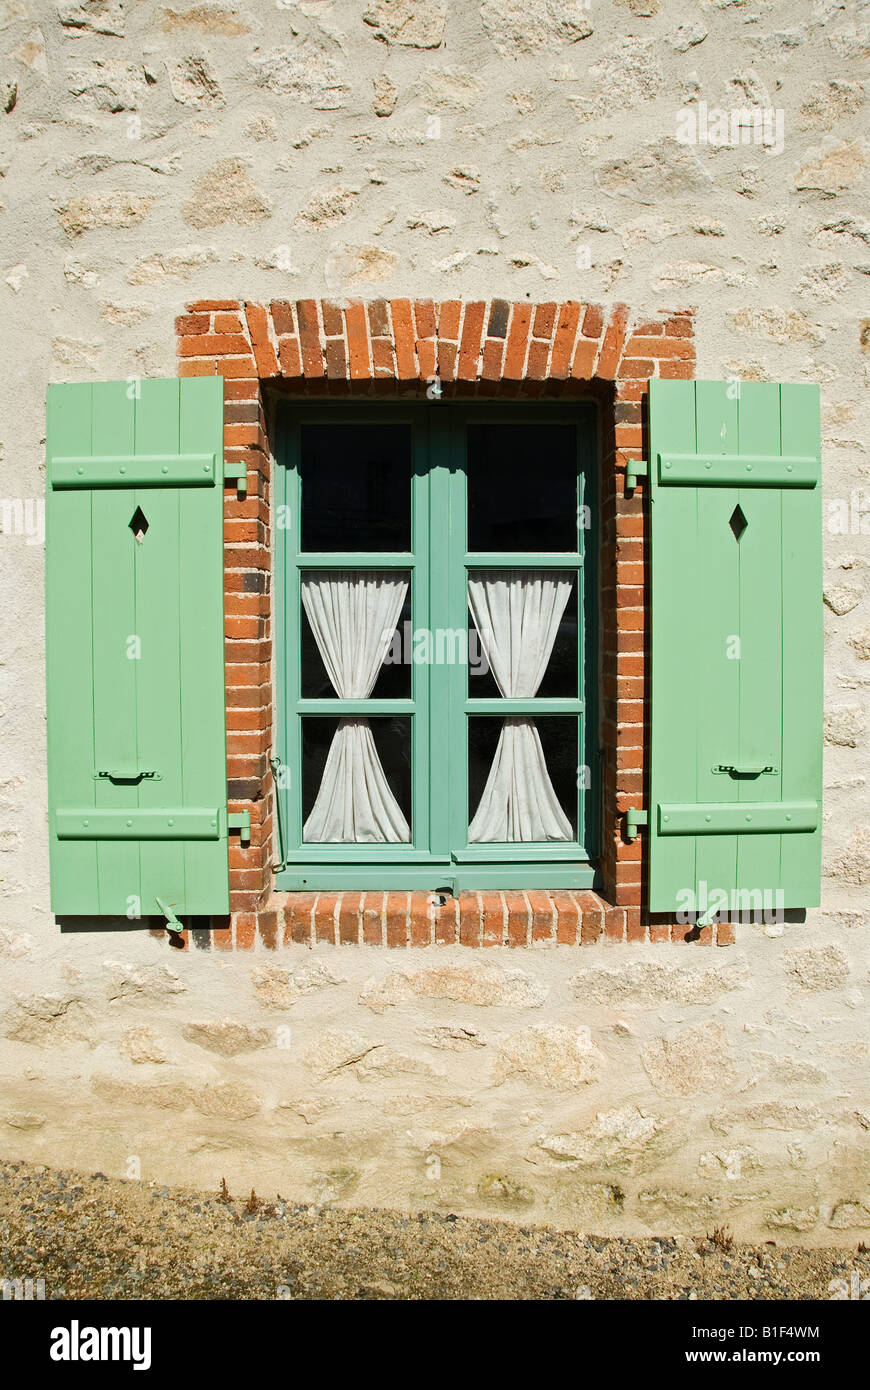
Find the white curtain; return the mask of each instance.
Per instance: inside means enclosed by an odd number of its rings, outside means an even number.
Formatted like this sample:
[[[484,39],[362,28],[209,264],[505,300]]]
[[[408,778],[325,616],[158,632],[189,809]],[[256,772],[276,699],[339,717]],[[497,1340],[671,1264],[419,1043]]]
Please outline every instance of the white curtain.
[[[327,571],[306,576],[302,583],[302,602],[330,680],[339,698],[368,698],[392,640],[408,588],[408,579],[392,571],[347,573]],[[341,718],[330,747],[315,804],[303,828],[304,842],[409,842],[410,828],[387,782],[367,719],[357,717]]]
[[[541,684],[573,585],[572,577],[538,571],[491,571],[485,576],[468,577],[469,608],[499,691],[503,697],[533,697]],[[509,717],[504,722],[488,779],[469,829],[470,843],[572,840],[572,828],[558,801],[546,765],[538,731],[531,717]]]

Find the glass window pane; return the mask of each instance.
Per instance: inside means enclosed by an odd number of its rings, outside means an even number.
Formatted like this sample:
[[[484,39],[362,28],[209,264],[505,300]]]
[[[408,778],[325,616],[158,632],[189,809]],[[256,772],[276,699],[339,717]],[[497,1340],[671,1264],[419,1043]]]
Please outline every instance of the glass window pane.
[[[578,547],[577,516],[577,462],[576,431],[573,425],[519,423],[515,424],[470,425],[467,432],[468,548],[473,551],[576,551]]]
[[[344,586],[343,595],[329,594],[333,581],[358,580],[364,585],[366,581],[386,580],[391,587],[399,580],[408,586],[396,624],[390,626],[391,636],[369,698],[411,698],[412,692],[411,572],[391,569],[384,571],[304,571],[302,576],[303,592],[307,581],[315,584],[319,581],[323,591],[322,602],[330,611],[322,616],[326,625],[322,640],[329,643],[341,633],[347,640],[355,630],[359,640],[367,643],[365,601],[361,594],[353,607],[358,623],[348,614],[343,622],[335,610],[348,601],[348,588]],[[336,698],[340,693],[332,684],[304,602],[301,606],[301,698]],[[335,654],[341,662],[341,670],[353,674],[356,683],[368,673],[353,652]],[[383,609],[390,608],[389,595],[383,594]],[[381,626],[376,629],[378,639],[387,630]],[[375,609],[374,621],[383,622]]]
[[[412,447],[411,428],[407,425],[357,424],[302,425],[301,432],[301,534],[303,551],[411,551],[411,499]]]
[[[541,697],[576,698],[578,694],[578,633],[577,610],[578,576],[573,574],[571,593],[558,627],[552,651],[536,694]],[[497,698],[500,693],[472,617],[469,611],[468,626],[468,698]],[[479,577],[484,571],[471,572],[474,577]],[[567,572],[552,571],[561,577]]]
[[[546,716],[528,720],[507,720],[486,716],[473,716],[468,721],[469,765],[468,769],[469,815],[472,830],[478,816],[478,827],[488,819],[499,828],[498,836],[485,833],[470,834],[471,843],[484,843],[488,840],[543,842],[577,840],[578,760],[578,720],[572,716]],[[519,762],[515,768],[506,767],[512,751],[498,745],[504,728],[533,724],[544,758],[546,777],[543,782],[533,760],[522,747],[518,752]],[[545,821],[549,833],[536,836],[524,834],[520,828],[522,822]],[[506,760],[502,768],[501,791],[489,781],[497,755]],[[551,787],[561,812],[546,809]],[[532,798],[523,795],[523,778],[531,777]],[[541,809],[530,814],[528,808],[530,800]],[[513,826],[513,834],[504,830],[505,823]],[[524,805],[517,805],[518,790]]]
[[[308,843],[408,841],[408,833],[388,836],[381,828],[390,820],[404,819],[406,833],[411,826],[411,718],[407,716],[341,720],[317,716],[305,716],[302,720],[302,787],[303,839]],[[344,750],[341,760],[348,784],[338,789],[348,794],[319,797],[331,748],[341,729],[351,727],[372,733],[377,762],[374,768],[366,750],[362,771],[349,767],[353,757],[360,759],[359,749]],[[353,797],[365,794],[365,804],[349,809]],[[331,832],[324,838],[322,831],[324,826]]]

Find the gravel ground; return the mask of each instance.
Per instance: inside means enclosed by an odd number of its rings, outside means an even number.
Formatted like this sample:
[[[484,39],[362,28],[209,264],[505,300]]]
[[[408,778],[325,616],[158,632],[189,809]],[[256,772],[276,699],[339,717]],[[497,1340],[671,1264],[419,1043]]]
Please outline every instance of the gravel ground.
[[[228,1199],[219,1193],[168,1189],[20,1163],[0,1163],[0,1278],[44,1278],[46,1299],[424,1299],[611,1299],[722,1300],[830,1299],[831,1280],[870,1279],[870,1251],[741,1245],[684,1237],[643,1239],[607,1238],[434,1213],[408,1215],[382,1209],[352,1210]]]

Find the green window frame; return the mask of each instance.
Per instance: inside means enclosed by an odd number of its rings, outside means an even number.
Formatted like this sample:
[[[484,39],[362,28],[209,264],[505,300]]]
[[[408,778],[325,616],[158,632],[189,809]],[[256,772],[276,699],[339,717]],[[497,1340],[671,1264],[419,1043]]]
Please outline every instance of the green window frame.
[[[275,885],[279,890],[412,889],[594,888],[597,884],[601,758],[598,728],[597,573],[597,421],[594,401],[522,404],[485,402],[323,403],[284,400],[277,404],[275,487],[276,665],[278,711],[275,756],[279,854]],[[487,699],[469,695],[466,664],[412,662],[410,698],[352,700],[303,698],[301,691],[301,582],[304,571],[377,569],[411,573],[411,631],[466,630],[468,572],[525,568],[571,571],[577,578],[577,695],[571,698]],[[301,433],[304,425],[402,423],[410,428],[412,446],[411,551],[303,553],[301,549]],[[574,424],[577,449],[577,551],[472,553],[467,549],[466,440],[470,424]],[[307,715],[407,715],[411,724],[411,844],[302,843],[302,719]],[[475,715],[503,716],[509,714],[565,715],[577,718],[577,838],[574,842],[468,844],[468,724]]]

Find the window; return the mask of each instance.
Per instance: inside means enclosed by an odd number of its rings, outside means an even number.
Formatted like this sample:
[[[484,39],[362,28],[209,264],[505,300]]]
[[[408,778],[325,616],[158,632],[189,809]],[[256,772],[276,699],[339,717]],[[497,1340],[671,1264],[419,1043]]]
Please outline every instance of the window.
[[[598,828],[595,612],[594,414],[591,404],[516,406],[448,404],[382,405],[282,405],[276,489],[279,726],[277,772],[282,866],[276,885],[285,888],[404,888],[591,887]]]

